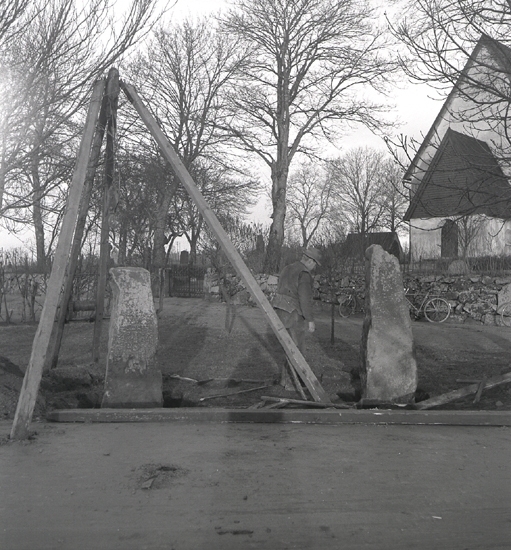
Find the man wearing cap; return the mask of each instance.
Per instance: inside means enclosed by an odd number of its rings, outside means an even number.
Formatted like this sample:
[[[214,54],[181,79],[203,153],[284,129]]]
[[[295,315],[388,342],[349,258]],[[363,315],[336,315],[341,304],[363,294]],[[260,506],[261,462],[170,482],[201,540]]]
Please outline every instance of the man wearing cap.
[[[318,249],[308,248],[303,251],[301,260],[288,265],[281,271],[276,295],[273,301],[273,307],[299,350],[303,353],[303,346],[306,326],[310,333],[316,331],[312,309],[313,301],[313,272],[320,263],[321,253]],[[288,390],[295,389],[290,377],[289,368],[286,361],[282,368],[280,384]]]

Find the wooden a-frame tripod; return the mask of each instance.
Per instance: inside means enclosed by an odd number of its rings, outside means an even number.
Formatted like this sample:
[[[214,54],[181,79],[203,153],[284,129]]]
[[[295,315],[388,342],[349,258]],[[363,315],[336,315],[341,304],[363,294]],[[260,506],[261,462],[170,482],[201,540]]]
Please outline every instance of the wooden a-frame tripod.
[[[70,189],[41,316],[33,343],[31,355],[24,378],[10,435],[11,439],[24,439],[28,437],[30,424],[45,364],[62,289],[63,291],[61,312],[57,324],[64,324],[65,307],[71,295],[72,282],[84,229],[80,223],[86,215],[89,204],[94,173],[105,130],[107,134],[105,169],[105,187],[103,197],[103,221],[101,231],[100,276],[97,295],[96,318],[93,347],[98,346],[103,313],[104,291],[107,276],[109,187],[113,176],[113,139],[115,135],[116,113],[119,89],[123,90],[160,148],[163,155],[192,199],[221,246],[223,251],[250,292],[255,301],[265,314],[276,336],[283,347],[292,366],[305,385],[316,402],[329,403],[329,398],[285,328],[248,268],[171,145],[132,85],[120,81],[117,69],[111,69],[107,78],[97,81],[94,86]],[[52,360],[58,356],[62,332],[57,332]]]

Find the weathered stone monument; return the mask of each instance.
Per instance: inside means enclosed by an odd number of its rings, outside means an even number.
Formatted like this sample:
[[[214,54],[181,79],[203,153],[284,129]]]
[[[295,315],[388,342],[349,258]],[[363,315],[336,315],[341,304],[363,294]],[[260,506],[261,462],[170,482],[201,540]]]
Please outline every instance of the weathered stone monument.
[[[470,273],[469,265],[467,261],[462,259],[456,259],[451,262],[448,266],[448,275],[466,275]]]
[[[113,299],[110,321],[107,363],[104,394],[101,406],[109,408],[144,408],[161,407],[163,403],[162,390],[162,376],[155,359],[158,339],[157,321],[151,289],[150,273],[144,268],[114,268],[110,270]]]
[[[404,296],[402,276],[397,258],[386,252],[378,245],[372,245],[366,251],[366,308],[361,347],[361,362],[362,402],[372,401],[390,403],[413,403],[417,386],[417,370],[409,310]]]

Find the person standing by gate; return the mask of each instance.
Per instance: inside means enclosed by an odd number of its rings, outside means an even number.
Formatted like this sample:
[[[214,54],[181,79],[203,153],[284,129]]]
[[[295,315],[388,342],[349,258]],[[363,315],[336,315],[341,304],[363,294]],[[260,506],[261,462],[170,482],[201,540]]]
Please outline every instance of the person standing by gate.
[[[312,310],[313,300],[313,273],[317,266],[321,265],[321,252],[315,248],[308,248],[303,251],[301,260],[288,265],[283,269],[280,275],[276,293],[273,302],[273,307],[294,342],[302,354],[306,327],[311,334],[315,331],[315,324]],[[294,386],[290,377],[290,371],[292,367],[287,360],[282,367],[280,383],[287,390],[295,390]]]

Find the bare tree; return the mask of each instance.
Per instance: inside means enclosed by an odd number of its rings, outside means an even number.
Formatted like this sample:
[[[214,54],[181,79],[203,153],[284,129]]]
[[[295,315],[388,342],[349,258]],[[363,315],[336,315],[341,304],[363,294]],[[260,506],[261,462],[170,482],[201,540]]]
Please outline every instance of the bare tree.
[[[386,206],[382,200],[383,187],[382,183],[384,170],[385,152],[365,147],[360,147],[351,150],[342,156],[331,161],[331,177],[336,183],[336,195],[337,207],[346,217],[351,231],[364,235],[381,227]]]
[[[509,120],[511,101],[511,68],[509,62],[511,57],[509,29],[511,24],[511,3],[507,0],[416,0],[408,3],[391,22],[393,35],[407,47],[401,49],[400,64],[406,75],[416,82],[423,82],[435,88],[445,95],[454,94],[461,99],[455,112],[450,112],[451,122],[462,122],[467,133],[476,135],[482,130],[493,130],[497,138],[490,144],[502,163],[510,167],[511,156],[510,151],[511,140]],[[408,161],[412,159],[420,144],[403,135],[391,146],[407,153]],[[492,53],[486,48],[491,41]],[[470,71],[464,70],[468,66]]]
[[[3,82],[6,91],[0,109],[2,136],[0,155],[0,215],[18,221],[27,222],[29,212],[35,232],[38,261],[42,267],[45,262],[45,223],[55,224],[51,214],[60,210],[61,204],[54,201],[53,191],[58,190],[54,196],[63,197],[60,191],[69,181],[76,149],[76,138],[80,131],[84,105],[88,102],[91,84],[112,64],[116,62],[151,26],[155,0],[132,0],[122,21],[115,21],[109,0],[94,0],[78,7],[73,0],[37,0],[30,4],[20,17],[19,24],[23,28],[0,53],[0,63],[7,78]]]
[[[17,24],[23,17],[29,5],[31,0],[4,0],[0,6],[0,46],[5,44],[20,32],[20,25]]]
[[[472,246],[479,237],[480,239],[481,231],[485,228],[486,220],[484,216],[462,216],[455,221],[457,228],[458,241],[461,248],[461,257],[465,260],[467,260],[470,254]],[[492,250],[490,246],[488,250]]]
[[[310,242],[322,237],[325,232],[333,234],[336,228],[342,227],[342,218],[339,213],[333,211],[334,181],[320,163],[302,163],[297,170],[289,176],[287,201],[288,205],[288,218],[287,223],[293,232],[299,232],[302,247],[308,247]]]
[[[404,224],[403,217],[409,203],[409,191],[403,180],[403,169],[393,158],[387,158],[382,161],[380,176],[380,183],[381,187],[380,200],[382,208],[382,213],[380,223],[381,228],[394,232],[404,229]]]
[[[278,269],[281,249],[284,237],[287,183],[291,163],[296,153],[307,149],[320,137],[334,139],[343,126],[338,123],[361,123],[374,130],[381,128],[381,115],[386,109],[362,92],[371,88],[373,99],[384,88],[395,68],[395,63],[386,55],[388,40],[375,24],[376,13],[367,1],[340,0],[237,0],[224,22],[225,32],[240,37],[251,49],[251,62],[243,66],[231,97],[233,113],[228,129],[236,138],[240,147],[259,156],[270,169],[272,186],[272,220],[264,271],[274,272]]]
[[[225,140],[225,135],[219,132],[219,126],[225,124],[224,89],[236,70],[244,54],[238,43],[227,36],[217,32],[213,20],[203,19],[198,21],[186,20],[182,23],[157,29],[147,49],[128,68],[128,75],[140,88],[166,135],[188,170],[193,171],[194,165],[201,159],[209,164],[225,162],[227,156],[220,157],[219,150]],[[154,230],[153,258],[155,267],[163,267],[165,260],[165,247],[168,216],[173,204],[179,203],[179,223],[189,239],[195,253],[203,222],[186,194],[175,195],[179,188],[178,182],[173,176],[160,178]],[[203,173],[203,165],[197,168],[196,173]],[[190,225],[183,224],[186,217]]]
[[[226,220],[237,219],[244,216],[248,207],[253,205],[258,188],[257,181],[248,177],[234,176],[230,170],[202,162],[197,162],[192,168],[192,176],[209,205],[219,218]],[[196,255],[201,241],[208,238],[204,231],[204,220],[191,198],[185,190],[180,188],[180,193],[175,196],[173,215],[177,218],[182,232],[190,244],[190,252],[192,260]]]
[[[162,196],[166,189],[171,189],[175,178],[162,156],[154,148],[144,147],[142,141],[136,149],[128,149],[122,146],[118,148],[117,163],[119,182],[119,199],[112,226],[111,242],[119,248],[119,264],[137,263],[136,257],[144,258],[144,265],[148,268],[152,267],[154,253],[149,254],[147,250],[152,248],[159,218],[161,205],[166,201]],[[168,217],[168,210],[163,217],[164,229],[164,241],[163,246],[171,241],[174,236],[174,229]]]

